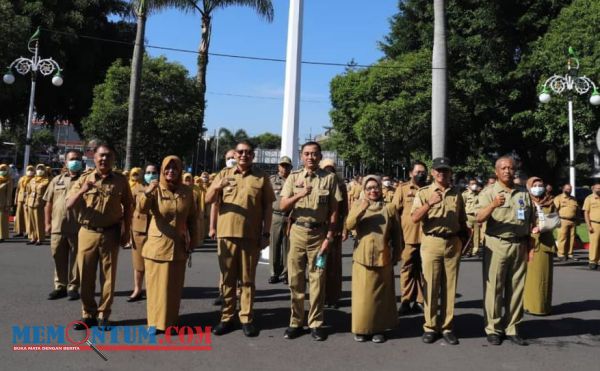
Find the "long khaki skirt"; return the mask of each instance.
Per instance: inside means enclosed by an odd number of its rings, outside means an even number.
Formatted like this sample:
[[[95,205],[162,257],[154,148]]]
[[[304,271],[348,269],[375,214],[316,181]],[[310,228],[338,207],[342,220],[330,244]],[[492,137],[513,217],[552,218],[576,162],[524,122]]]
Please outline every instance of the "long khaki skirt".
[[[393,269],[392,264],[382,267],[367,267],[357,263],[353,263],[352,274],[352,333],[365,335],[381,333],[396,326],[397,324],[397,311],[394,284]]]
[[[164,331],[170,326],[176,326],[178,321],[180,304],[184,282],[186,266],[186,260],[172,261],[158,261],[145,258],[146,298],[147,296],[147,322],[149,327],[153,326],[158,330]]]
[[[533,254],[533,259],[527,263],[527,270],[525,282],[525,287],[523,297],[523,305],[525,310],[534,315],[547,315],[551,313],[552,301],[553,273],[553,253],[541,250],[536,250]]]

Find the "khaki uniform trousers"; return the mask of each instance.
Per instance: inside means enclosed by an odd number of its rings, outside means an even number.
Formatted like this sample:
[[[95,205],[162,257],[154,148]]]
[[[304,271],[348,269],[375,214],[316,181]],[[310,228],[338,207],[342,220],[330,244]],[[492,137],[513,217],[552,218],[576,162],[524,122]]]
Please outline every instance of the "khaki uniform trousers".
[[[308,275],[310,299],[310,306],[308,314],[308,327],[315,328],[322,326],[324,321],[324,311],[325,289],[326,274],[324,269],[318,269],[315,265],[318,252],[326,236],[326,231],[322,228],[313,230],[297,225],[293,225],[290,232],[290,249],[288,255],[288,266],[289,284],[291,295],[291,310],[290,327],[303,327],[304,321],[305,306],[306,276],[308,269]]]
[[[0,210],[0,239],[8,239],[9,237],[9,216],[10,212],[5,210]]]
[[[425,322],[423,327],[425,332],[447,332],[452,331],[455,301],[462,245],[458,237],[452,237],[448,239],[424,235],[422,239],[421,253],[424,281],[424,314]]]
[[[401,254],[402,266],[400,270],[401,298],[401,303],[410,303],[412,302],[423,303],[423,276],[420,249],[421,244],[406,244]]]
[[[18,202],[16,206],[15,218],[14,223],[14,230],[16,234],[23,234],[27,233],[26,229],[26,225],[25,206],[24,202]]]
[[[271,276],[276,276],[282,278],[287,276],[287,257],[289,245],[288,237],[286,235],[286,223],[287,217],[273,212],[270,233],[270,247],[269,256],[271,272]]]
[[[221,317],[221,322],[228,322],[234,317],[237,304],[237,300],[236,289],[239,281],[241,281],[240,311],[238,315],[239,319],[242,324],[251,323],[253,320],[253,306],[255,294],[255,283],[256,269],[259,257],[260,249],[258,240],[239,238],[218,238],[218,256],[222,279],[221,290],[223,297],[223,303]]]
[[[576,226],[575,222],[565,219],[561,219],[561,226],[558,231],[557,238],[557,253],[558,257],[563,257],[567,256],[571,258],[573,257],[574,244],[575,238],[575,230]]]
[[[600,253],[599,249],[600,241],[600,223],[592,222],[592,226],[595,232],[589,234],[589,262],[598,264],[600,260]]]
[[[71,234],[65,233],[53,233],[50,240],[51,250],[55,266],[54,275],[54,289],[59,290],[78,291],[80,284],[80,275],[77,262],[78,246],[78,235],[75,233]]]
[[[120,233],[120,229],[116,227],[108,229],[102,232],[97,232],[81,227],[78,236],[78,249],[77,262],[79,267],[80,277],[80,293],[82,304],[82,318],[92,318],[96,317],[101,318],[108,319],[111,313],[111,307],[113,300],[119,248]],[[96,270],[100,262],[100,281],[102,286],[100,304],[96,303],[95,298]]]
[[[325,302],[329,305],[335,306],[341,297],[342,291],[342,237],[338,235],[334,237],[333,241],[328,248],[326,270],[326,283],[327,281],[326,289]]]
[[[472,230],[471,246],[472,246],[470,253],[475,255],[479,252],[482,237],[480,224],[477,221],[476,216],[468,215],[467,220],[467,224],[468,228]]]
[[[491,334],[512,336],[517,334],[516,326],[521,320],[523,316],[523,298],[526,270],[527,251],[526,243],[514,243],[486,235],[486,245],[484,250],[483,267],[484,307],[485,331],[487,335]]]
[[[43,241],[45,237],[45,226],[44,205],[37,207],[29,208],[30,226],[30,239],[34,240]]]
[[[147,236],[146,233],[132,231],[132,241],[133,245],[131,249],[133,270],[140,272],[145,272],[145,264],[144,259],[142,256],[142,248]]]
[[[158,330],[164,331],[170,326],[176,326],[178,321],[180,305],[184,283],[186,267],[186,260],[170,261],[158,261],[150,259],[144,259],[145,266],[147,308],[147,323],[149,327],[154,327]]]

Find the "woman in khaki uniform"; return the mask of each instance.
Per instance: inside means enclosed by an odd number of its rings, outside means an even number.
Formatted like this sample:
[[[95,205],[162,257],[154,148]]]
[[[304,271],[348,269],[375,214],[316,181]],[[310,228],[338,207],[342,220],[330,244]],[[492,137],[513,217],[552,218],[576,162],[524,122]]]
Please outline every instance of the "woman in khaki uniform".
[[[138,167],[133,167],[129,174],[129,183],[133,199],[134,211],[132,216],[131,233],[131,247],[132,262],[134,274],[134,287],[133,291],[126,301],[131,302],[135,302],[142,299],[142,289],[144,274],[144,260],[142,256],[142,247],[146,237],[148,222],[147,214],[140,213],[137,204],[138,199],[143,193],[145,188],[142,179],[142,169]],[[151,164],[148,168],[157,173],[156,168]]]
[[[147,321],[150,328],[154,327],[157,332],[163,332],[169,327],[177,324],[186,267],[186,261],[190,254],[193,246],[197,246],[198,240],[196,213],[193,192],[188,186],[182,184],[182,174],[183,166],[181,160],[175,156],[168,156],[163,160],[160,172],[160,181],[153,180],[139,199],[139,208],[141,213],[148,213],[151,217],[147,238],[142,251],[145,264],[147,307]]]
[[[197,229],[199,237],[199,241],[203,242],[204,234],[204,195],[200,187],[194,183],[193,175],[190,173],[185,173],[183,176],[183,183],[192,189],[194,198],[194,203],[196,208],[197,222]],[[194,248],[199,246],[193,246]]]
[[[12,206],[12,194],[13,184],[12,179],[9,174],[9,167],[5,164],[1,164],[0,167],[0,242],[3,242],[4,240],[9,238],[9,219],[10,210]]]
[[[356,229],[356,245],[353,255],[352,278],[352,332],[356,341],[362,342],[366,341],[368,336],[372,335],[372,342],[381,343],[385,341],[384,331],[397,325],[397,313],[393,269],[394,258],[402,248],[402,235],[398,218],[393,204],[387,204],[383,201],[381,181],[378,177],[371,175],[364,178],[363,187],[365,198],[354,203],[346,221],[346,229]]]
[[[540,233],[537,224],[540,211],[545,215],[556,212],[556,208],[553,202],[552,197],[541,192],[545,189],[543,179],[536,177],[531,177],[527,182],[527,188],[530,194],[535,207],[537,209],[536,224],[531,234],[529,257],[526,274],[523,301],[524,310],[530,314],[539,315],[548,315],[551,311],[553,276],[553,256],[555,252],[555,240],[553,236],[553,231],[548,231]]]
[[[22,237],[30,234],[30,229],[27,202],[27,186],[35,174],[33,165],[28,165],[24,175],[19,180],[15,197],[16,212],[15,217],[15,223],[14,227],[15,231],[15,237]]]
[[[44,204],[43,198],[49,183],[46,166],[42,164],[38,164],[35,169],[36,169],[35,177],[28,183],[27,190],[27,205],[29,209],[29,215],[30,231],[29,236],[30,240],[27,244],[41,245],[45,237]]]

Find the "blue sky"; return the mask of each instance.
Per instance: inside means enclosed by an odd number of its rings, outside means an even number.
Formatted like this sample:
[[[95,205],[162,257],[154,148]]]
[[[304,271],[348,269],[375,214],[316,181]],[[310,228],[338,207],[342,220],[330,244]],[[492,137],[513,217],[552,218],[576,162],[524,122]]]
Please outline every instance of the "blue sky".
[[[210,56],[207,78],[207,108],[205,124],[211,134],[219,127],[225,127],[230,130],[245,129],[251,136],[266,132],[281,134],[285,64],[280,62],[256,61]],[[376,46],[389,31],[389,18],[397,12],[397,0],[376,0],[368,2],[355,0],[304,0],[303,60],[346,63],[353,58],[358,64],[372,64],[383,56]],[[210,52],[285,59],[289,0],[273,0],[275,11],[274,21],[270,24],[260,18],[250,8],[235,7],[214,11]],[[343,67],[317,66],[302,64],[300,123],[300,141],[304,140],[311,132],[313,136],[324,131],[323,127],[329,125],[329,82],[334,76],[343,72]],[[200,17],[196,14],[169,10],[152,15],[148,18],[146,37],[148,44],[190,50],[197,50],[200,38]],[[177,61],[186,67],[192,76],[196,74],[196,54],[160,50],[148,48],[148,53],[153,56],[164,55],[171,61]],[[265,97],[253,98],[233,96],[227,94]]]

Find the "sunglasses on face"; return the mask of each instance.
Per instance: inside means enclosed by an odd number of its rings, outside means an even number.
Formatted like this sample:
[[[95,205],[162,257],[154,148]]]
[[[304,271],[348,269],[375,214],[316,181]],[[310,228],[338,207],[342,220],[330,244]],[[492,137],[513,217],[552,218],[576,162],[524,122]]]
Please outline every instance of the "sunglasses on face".
[[[241,156],[242,155],[246,154],[246,155],[250,156],[254,153],[253,152],[252,150],[236,150],[236,153]]]

